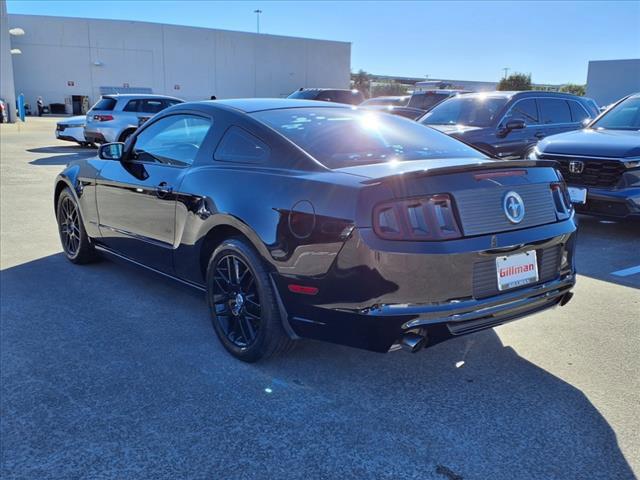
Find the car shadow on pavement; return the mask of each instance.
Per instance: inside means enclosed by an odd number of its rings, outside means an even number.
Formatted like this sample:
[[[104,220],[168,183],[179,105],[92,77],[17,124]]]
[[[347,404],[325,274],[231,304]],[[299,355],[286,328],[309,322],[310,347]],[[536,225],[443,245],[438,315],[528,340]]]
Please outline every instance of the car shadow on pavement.
[[[576,255],[576,269],[579,274],[605,281],[640,289],[640,273],[626,276],[612,275],[615,272],[640,265],[640,221],[623,221],[605,220],[595,217],[581,215],[578,219],[579,226],[578,233],[578,247]]]
[[[79,146],[56,146],[28,149],[27,151],[31,153],[40,153],[57,154],[38,158],[29,162],[31,165],[44,166],[60,165],[65,166],[74,161],[89,158],[96,155],[96,149],[83,147]]]
[[[518,355],[512,348],[504,347],[493,329],[451,341],[413,355],[399,352],[384,355],[314,341],[303,341],[290,353],[253,366],[231,358],[214,336],[203,294],[138,268],[110,261],[76,267],[57,254],[2,270],[0,341],[3,457],[2,478],[62,478],[103,476],[125,478],[297,478],[544,479],[594,478],[623,480],[634,478],[611,427],[581,391]]]

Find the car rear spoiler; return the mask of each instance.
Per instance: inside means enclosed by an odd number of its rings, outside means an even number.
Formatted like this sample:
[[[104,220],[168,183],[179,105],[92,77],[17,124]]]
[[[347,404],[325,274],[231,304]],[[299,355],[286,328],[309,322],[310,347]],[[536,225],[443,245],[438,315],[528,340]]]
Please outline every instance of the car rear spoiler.
[[[485,162],[473,164],[458,165],[428,169],[397,173],[365,180],[362,184],[376,184],[394,178],[414,178],[418,177],[469,172],[475,171],[519,169],[523,168],[540,167],[556,168],[559,164],[554,160],[547,160],[537,159],[535,160],[523,159],[521,160],[497,160],[494,162]]]

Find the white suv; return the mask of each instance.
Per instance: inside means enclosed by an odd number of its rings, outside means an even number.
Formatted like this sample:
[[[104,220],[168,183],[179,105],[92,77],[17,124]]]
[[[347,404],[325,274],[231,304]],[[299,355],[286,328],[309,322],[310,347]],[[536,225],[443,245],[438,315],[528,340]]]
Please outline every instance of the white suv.
[[[100,143],[123,142],[143,123],[157,113],[166,108],[184,101],[174,97],[146,94],[118,94],[116,95],[105,95],[91,108],[87,114],[84,134],[87,142]]]

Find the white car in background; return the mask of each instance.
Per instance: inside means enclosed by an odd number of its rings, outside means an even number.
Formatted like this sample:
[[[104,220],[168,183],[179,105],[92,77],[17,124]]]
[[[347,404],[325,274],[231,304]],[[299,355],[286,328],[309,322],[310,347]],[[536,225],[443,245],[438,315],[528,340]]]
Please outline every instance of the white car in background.
[[[92,142],[85,141],[84,130],[86,123],[86,116],[83,115],[66,118],[58,122],[56,128],[55,133],[56,139],[75,142],[83,146],[91,146]]]

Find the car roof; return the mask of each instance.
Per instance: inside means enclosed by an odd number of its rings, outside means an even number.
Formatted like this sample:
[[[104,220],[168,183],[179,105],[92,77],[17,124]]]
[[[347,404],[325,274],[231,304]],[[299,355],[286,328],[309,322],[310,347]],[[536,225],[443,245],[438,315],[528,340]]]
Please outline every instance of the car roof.
[[[124,99],[166,99],[177,100],[182,102],[184,100],[178,99],[180,98],[165,95],[153,94],[136,94],[132,93],[126,94],[122,94],[116,93],[118,94],[106,94],[102,95],[103,98]]]
[[[351,89],[331,88],[327,88],[312,87],[308,88],[301,88],[295,91],[315,91],[319,92],[328,91],[341,91],[355,93],[353,94],[359,93],[357,89]]]
[[[352,105],[339,103],[300,99],[276,98],[250,98],[246,99],[233,99],[193,102],[196,104],[215,106],[225,106],[248,113],[269,110],[292,108],[353,108]]]
[[[444,93],[448,94],[455,93],[466,93],[470,92],[469,90],[457,89],[429,89],[427,90],[420,90],[413,93],[413,95],[420,95],[430,93]]]

